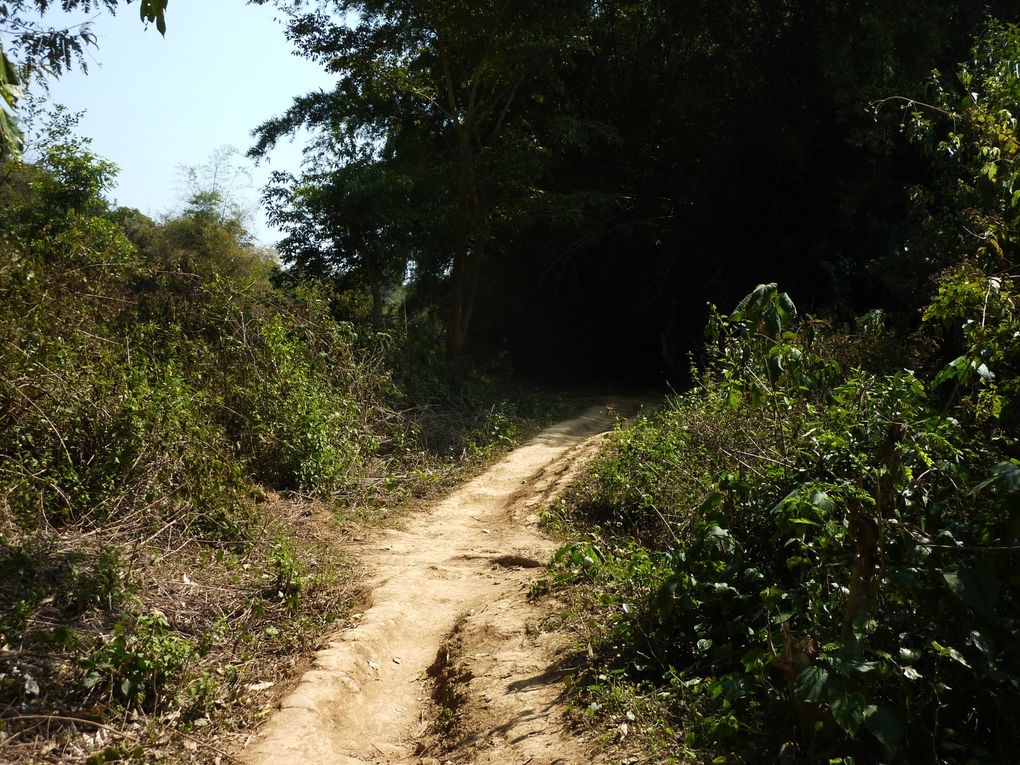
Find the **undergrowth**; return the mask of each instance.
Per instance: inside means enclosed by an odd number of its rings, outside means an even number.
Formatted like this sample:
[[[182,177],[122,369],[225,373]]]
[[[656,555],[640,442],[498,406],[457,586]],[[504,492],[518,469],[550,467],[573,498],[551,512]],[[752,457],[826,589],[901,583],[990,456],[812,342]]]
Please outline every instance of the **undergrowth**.
[[[1020,231],[1020,171],[1016,111],[1020,98],[1020,29],[991,21],[954,78],[934,72],[927,88],[932,103],[903,100],[901,129],[934,170],[927,186],[910,189],[912,234],[903,249],[904,263],[918,263],[918,273],[943,268],[932,283],[912,285],[930,295],[915,320],[893,332],[879,309],[863,315],[853,330],[803,318],[775,284],[760,285],[727,316],[712,312],[707,349],[693,389],[619,433],[552,519],[584,536],[558,553],[550,582],[574,593],[573,616],[592,661],[580,684],[592,720],[626,728],[659,761],[873,763],[1002,763],[1015,761],[1020,750],[1020,545],[1020,356],[1016,245]]]
[[[641,736],[660,761],[766,762],[905,762],[988,763],[1009,761],[1020,746],[1013,720],[1020,710],[1020,581],[1016,576],[1020,538],[1020,463],[1013,459],[1015,436],[988,406],[990,377],[979,375],[953,381],[953,363],[942,371],[867,371],[853,361],[868,357],[883,331],[868,319],[854,339],[798,319],[792,302],[773,285],[762,285],[729,316],[713,315],[708,358],[695,389],[621,430],[549,520],[583,531],[585,538],[558,551],[549,583],[574,593],[573,618],[594,661],[581,682],[589,716]],[[1004,289],[985,304],[985,316],[1013,324],[1013,293]],[[964,309],[952,296],[958,283],[949,277],[930,311],[932,318]]]
[[[334,544],[346,525],[436,493],[522,438],[557,406],[494,384],[480,373],[452,376],[440,362],[414,350],[415,337],[363,333],[336,317],[330,289],[280,278],[272,261],[208,194],[196,196],[183,214],[157,223],[132,210],[110,209],[102,195],[116,171],[73,134],[74,118],[59,110],[34,163],[0,167],[0,504],[0,761],[9,762],[215,761],[217,737],[254,724],[272,708],[275,687],[313,647],[326,627],[348,616],[357,593],[350,566]]]

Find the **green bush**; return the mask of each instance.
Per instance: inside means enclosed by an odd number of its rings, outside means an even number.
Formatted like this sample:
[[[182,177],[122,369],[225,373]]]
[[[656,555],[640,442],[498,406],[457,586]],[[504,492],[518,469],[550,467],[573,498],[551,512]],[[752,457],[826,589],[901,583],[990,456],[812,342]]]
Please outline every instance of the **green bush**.
[[[97,344],[81,334],[67,338],[47,338],[29,349],[22,346],[0,352],[9,365],[2,384],[8,402],[5,444],[0,449],[0,509],[26,529],[43,519],[50,524],[99,524],[120,522],[171,523],[183,511],[198,532],[214,536],[238,537],[245,523],[246,503],[244,478],[221,430],[208,422],[203,393],[192,388],[175,362],[160,362],[130,348],[132,341],[144,349],[144,335],[129,337],[126,342]]]
[[[0,236],[12,256],[0,266],[0,433],[0,513],[6,523],[28,529],[39,524],[175,524],[202,538],[243,538],[250,519],[249,489],[252,481],[327,497],[360,488],[360,476],[380,445],[372,430],[390,387],[371,355],[358,349],[352,329],[330,318],[326,301],[311,289],[274,290],[268,280],[271,265],[236,221],[222,219],[198,200],[178,218],[158,224],[126,211],[110,211],[102,196],[116,168],[100,160],[61,122],[54,129],[38,166],[12,165],[0,191],[6,203],[0,211]]]
[[[1018,463],[1011,461],[1001,431],[945,408],[943,396],[912,372],[874,373],[840,368],[816,353],[809,333],[801,333],[788,298],[766,285],[730,316],[713,318],[714,349],[700,388],[674,401],[670,409],[623,430],[569,499],[574,512],[601,526],[596,538],[563,549],[557,557],[561,578],[594,584],[587,603],[606,620],[601,636],[605,670],[667,700],[684,746],[701,751],[728,751],[747,761],[761,761],[797,747],[801,757],[875,761],[922,750],[943,762],[995,762],[1007,759],[1020,743],[1009,721],[1020,711],[1020,626],[1016,569],[1020,531]]]
[[[356,373],[357,361],[343,358],[343,350],[351,348],[351,339],[343,334],[343,328],[326,321],[312,329],[287,315],[242,314],[238,312],[226,317],[223,336],[219,339],[223,352],[219,363],[225,362],[223,380],[225,411],[244,413],[244,419],[226,416],[229,429],[241,445],[242,451],[251,458],[252,467],[258,479],[281,488],[297,488],[309,493],[327,495],[343,491],[356,476],[359,462],[374,449],[365,429],[363,404],[344,383],[342,376],[324,366],[350,364],[349,373]],[[332,350],[327,358],[320,357],[304,335],[311,330],[329,332],[333,338],[319,340]],[[247,337],[244,343],[238,336],[242,320]]]
[[[85,674],[82,683],[84,687],[107,698],[116,698],[129,706],[156,710],[167,701],[166,689],[175,685],[184,675],[188,663],[196,654],[195,644],[170,630],[170,626],[163,615],[154,614],[120,619],[114,625],[112,637],[94,651],[81,659],[81,668]]]

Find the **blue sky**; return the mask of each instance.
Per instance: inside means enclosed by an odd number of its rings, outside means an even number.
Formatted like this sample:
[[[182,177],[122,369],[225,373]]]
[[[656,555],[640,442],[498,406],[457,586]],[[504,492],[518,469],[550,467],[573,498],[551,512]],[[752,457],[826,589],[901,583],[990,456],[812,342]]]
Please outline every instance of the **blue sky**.
[[[86,110],[78,132],[93,139],[94,151],[121,167],[118,185],[111,195],[118,202],[154,216],[180,208],[184,191],[179,167],[204,165],[221,146],[233,146],[244,152],[252,145],[251,130],[268,118],[285,110],[295,96],[320,88],[331,88],[332,81],[314,64],[293,55],[272,7],[247,6],[243,0],[171,0],[167,8],[167,36],[162,39],[154,27],[146,29],[138,18],[137,3],[122,7],[116,17],[98,13],[92,26],[98,37],[98,48],[89,51],[89,75],[72,72],[51,83],[50,99],[75,111]],[[252,187],[238,192],[246,201],[256,205],[261,187],[272,170],[297,170],[300,162],[300,143],[283,143],[254,171]],[[267,227],[260,209],[253,224],[255,235],[267,245],[279,237]],[[54,25],[76,20],[59,12],[52,12],[46,17]]]

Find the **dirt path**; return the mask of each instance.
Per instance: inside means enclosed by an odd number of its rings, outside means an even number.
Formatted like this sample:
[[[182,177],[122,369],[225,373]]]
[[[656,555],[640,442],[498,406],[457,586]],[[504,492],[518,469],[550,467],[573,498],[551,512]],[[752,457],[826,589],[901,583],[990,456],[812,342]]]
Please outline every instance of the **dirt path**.
[[[477,765],[564,765],[595,762],[585,742],[567,728],[561,704],[565,636],[542,630],[548,613],[527,601],[527,590],[556,546],[537,527],[537,513],[565,486],[597,445],[597,436],[612,425],[612,414],[603,407],[593,407],[579,417],[550,428],[425,513],[410,520],[403,531],[386,531],[353,551],[368,568],[371,604],[355,627],[335,636],[272,718],[239,756],[249,765],[349,765],[357,763],[473,763]]]

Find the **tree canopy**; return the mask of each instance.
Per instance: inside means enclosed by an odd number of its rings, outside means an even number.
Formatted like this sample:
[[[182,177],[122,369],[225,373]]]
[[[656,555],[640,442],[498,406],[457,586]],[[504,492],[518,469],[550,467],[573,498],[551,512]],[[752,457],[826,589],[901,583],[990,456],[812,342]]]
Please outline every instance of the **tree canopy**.
[[[291,182],[293,208],[275,207],[280,223],[311,203],[329,205],[349,226],[357,218],[347,186],[363,195],[367,169],[401,181],[401,194],[377,187],[382,226],[423,281],[446,313],[447,352],[511,350],[523,366],[574,375],[594,373],[584,366],[638,369],[637,375],[684,375],[686,354],[700,333],[706,302],[735,300],[756,282],[782,279],[811,305],[838,302],[851,314],[878,293],[894,311],[915,309],[897,269],[915,267],[890,256],[907,235],[909,201],[901,190],[922,178],[926,170],[903,152],[888,109],[875,120],[870,104],[892,94],[917,95],[931,69],[956,65],[989,12],[1008,8],[997,2],[827,3],[749,0],[734,4],[633,0],[591,4],[356,2],[281,2],[295,49],[338,77],[334,89],[298,96],[289,110],[258,127],[253,156],[265,155],[279,139],[307,127],[320,136],[307,177]],[[364,268],[363,248],[348,235],[324,244],[339,273]],[[306,261],[316,260],[314,240],[289,227],[288,249],[301,244]]]
[[[521,195],[518,158],[524,145],[536,150],[540,139],[528,117],[533,105],[549,96],[559,79],[557,60],[570,48],[584,4],[481,2],[321,2],[313,12],[303,12],[303,3],[281,4],[292,9],[289,34],[300,52],[339,75],[334,91],[299,97],[285,115],[261,125],[253,155],[263,154],[281,137],[301,127],[319,128],[334,138],[331,147],[340,160],[359,161],[368,144],[380,163],[403,159],[405,176],[415,186],[433,186],[430,208],[418,211],[433,220],[432,267],[449,272],[447,345],[450,356],[462,354],[474,309],[481,269],[491,246],[494,228]]]

